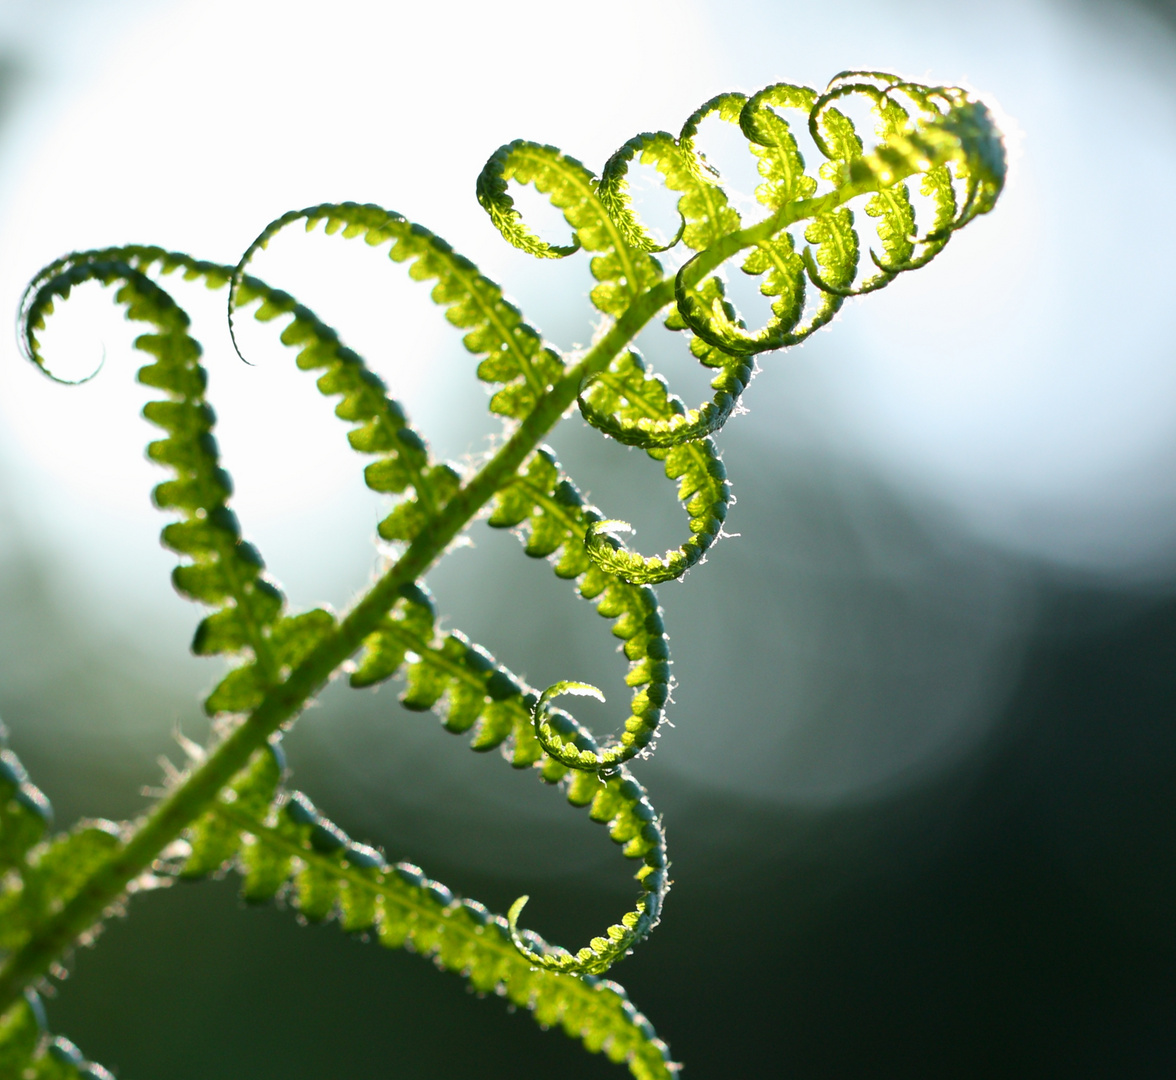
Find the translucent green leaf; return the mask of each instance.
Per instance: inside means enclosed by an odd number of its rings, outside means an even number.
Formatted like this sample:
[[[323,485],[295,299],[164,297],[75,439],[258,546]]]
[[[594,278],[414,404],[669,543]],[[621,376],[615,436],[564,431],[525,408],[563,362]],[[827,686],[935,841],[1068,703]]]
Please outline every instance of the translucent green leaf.
[[[31,1062],[41,1037],[42,1027],[29,999],[23,997],[0,1017],[0,1077],[7,1079],[21,1077],[25,1068]]]
[[[243,843],[241,861],[246,874],[243,895],[250,900],[267,899],[290,885],[286,901],[311,922],[334,919],[348,932],[369,931],[386,947],[410,946],[445,969],[462,974],[479,992],[494,992],[527,1009],[544,1025],[557,1024],[595,1053],[602,1051],[641,1080],[668,1080],[678,1069],[647,1019],[634,1008],[618,983],[551,970],[548,957],[567,957],[530,932],[524,934],[528,955],[517,951],[507,921],[475,901],[460,899],[409,862],[390,865],[376,849],[355,842],[317,811],[304,795],[276,792],[268,806],[260,806],[253,796],[218,802],[213,812]],[[643,808],[644,791],[633,781],[615,777],[606,784],[595,782],[602,794],[592,816],[610,822],[610,832],[634,849],[632,821],[654,820]],[[260,794],[257,772],[272,778],[274,768],[259,757],[235,790]],[[655,873],[650,863],[644,872],[647,878]],[[197,876],[186,866],[184,876]]]
[[[755,191],[757,201],[775,210],[796,200],[810,198],[817,190],[817,180],[805,172],[805,162],[788,122],[777,110],[782,109],[801,112],[805,123],[819,95],[811,88],[786,83],[778,83],[760,90],[747,101],[739,113],[738,122],[749,140],[751,150],[757,159],[757,168],[764,181]]]
[[[299,664],[335,629],[336,621],[331,613],[322,609],[314,609],[307,612],[280,620],[273,628],[271,639],[277,661],[281,664],[293,668]]]
[[[478,196],[507,240],[541,258],[590,251],[594,305],[608,317],[571,371],[494,284],[432,233],[378,207],[330,203],[285,215],[266,228],[234,269],[138,245],[70,255],[38,274],[22,301],[22,344],[29,358],[44,368],[38,337],[57,303],[88,280],[110,285],[129,319],[146,325],[135,346],[149,357],[138,378],[160,392],[143,413],[164,435],[148,446],[148,457],[172,473],[153,492],[158,506],[178,512],[162,537],[183,559],[173,578],[180,592],[211,607],[192,640],[197,654],[241,657],[205,703],[209,713],[255,713],[217,721],[210,758],[288,722],[358,646],[353,684],[370,685],[402,672],[408,709],[433,710],[476,751],[498,750],[515,768],[530,768],[588,813],[638,866],[636,906],[574,954],[519,926],[525,897],[503,918],[350,838],[301,795],[280,790],[283,768],[276,747],[259,752],[187,829],[186,877],[240,869],[247,900],[285,899],[307,920],[333,920],[391,946],[407,945],[567,1031],[644,1078],[671,1075],[668,1052],[617,986],[595,979],[653,929],[668,885],[665,839],[657,814],[625,763],[652,749],[672,684],[666,630],[650,583],[682,575],[720,535],[730,495],[724,468],[709,437],[730,416],[752,373],[751,355],[795,344],[832,319],[845,297],[871,291],[931,260],[961,226],[993,206],[1005,179],[1005,148],[986,108],[960,89],[916,85],[879,72],[842,72],[822,93],[780,82],[753,95],[720,94],[691,114],[677,139],[664,132],[635,136],[607,161],[600,178],[553,147],[517,140],[494,154],[479,180]],[[371,457],[363,473],[370,488],[399,498],[377,530],[384,539],[409,546],[403,560],[339,621],[325,609],[292,616],[229,507],[233,484],[221,464],[200,352],[183,311],[152,276],[178,271],[215,289],[229,285],[229,315],[254,302],[253,318],[271,322],[345,422],[350,446]],[[490,465],[476,474],[436,460],[381,381],[338,335],[292,297],[245,274],[252,257],[282,229],[297,221],[388,249],[459,329],[492,391],[491,410],[514,420]],[[628,663],[629,713],[617,738],[603,744],[553,698],[584,686],[565,679],[542,694],[458,631],[440,631],[432,601],[417,580],[485,504],[491,525],[516,529],[529,556],[544,559],[607,619]],[[111,866],[120,827],[95,821],[44,842],[49,806],[7,751],[0,755],[0,948],[16,947]],[[617,535],[629,528],[591,508],[545,447],[528,454],[578,393],[582,413],[595,427],[659,460],[689,518],[689,537],[677,548],[650,558],[628,549]],[[686,334],[691,354],[714,371],[712,400],[689,410],[629,347],[638,331],[672,303],[666,326]],[[755,195],[767,216],[745,228],[720,177],[697,148],[698,127],[708,116],[741,126],[761,176]],[[694,251],[670,283],[649,252],[659,246],[628,198],[628,172],[635,161],[654,166],[676,199],[681,225],[672,240]],[[64,1039],[51,1040],[18,1009],[0,1020],[0,1057],[10,1050],[22,1077],[105,1076]],[[509,183],[532,184],[565,214],[572,243],[558,247],[533,235],[510,198]],[[728,299],[723,278],[735,258],[771,305],[766,325],[750,329]],[[824,161],[807,167],[792,126],[803,117]],[[855,130],[847,103],[856,96],[874,109],[873,132]],[[931,206],[927,221],[917,221],[910,193],[917,178]],[[201,792],[204,765],[168,782]]]
[[[721,364],[723,369],[711,382],[716,392],[713,400],[696,409],[687,409],[680,399],[669,393],[665,381],[659,376],[648,374],[643,359],[630,349],[612,362],[608,370],[595,376],[577,398],[581,413],[587,422],[622,443],[647,448],[664,447],[703,438],[721,428],[734,410],[752,375],[752,369],[746,358],[725,353],[694,336],[690,347],[704,364]],[[718,287],[717,279],[709,279]]]
[[[235,283],[229,310],[262,295],[242,273],[252,257],[289,224],[305,220],[308,230],[323,221],[328,232],[342,231],[343,237],[362,236],[372,247],[391,242],[389,254],[393,261],[407,264],[413,281],[435,281],[430,298],[445,309],[447,321],[466,332],[463,341],[470,353],[484,357],[478,368],[478,377],[486,382],[502,384],[512,393],[499,392],[491,401],[491,412],[521,418],[564,371],[562,358],[524,319],[516,307],[504,299],[501,288],[479,273],[475,265],[434,234],[395,213],[376,206],[344,203],[320,205],[285,214],[266,227],[246,252],[233,276]],[[319,384],[324,393],[348,393],[338,415],[365,422],[360,435],[352,438],[353,445],[366,452],[403,452],[395,443],[403,431],[403,413],[399,423],[359,381],[357,357],[319,329],[310,313],[298,306],[294,320],[282,335],[287,344],[307,342],[299,356],[300,367],[328,369]],[[368,472],[369,481],[380,485],[376,490],[404,490],[396,466]],[[283,309],[294,313],[297,305],[287,297]],[[369,374],[362,377],[373,390],[377,379]]]
[[[589,295],[595,307],[614,318],[620,316],[631,301],[660,281],[663,273],[657,261],[627,241],[625,228],[613,218],[599,196],[596,179],[580,162],[549,146],[518,140],[499,149],[488,161],[478,181],[478,198],[508,242],[539,257],[564,256],[579,247],[596,254],[589,268],[599,283]],[[522,223],[505,188],[511,178],[522,184],[533,183],[538,191],[548,196],[574,230],[575,242],[570,248],[556,248],[539,241]]]
[[[252,662],[230,671],[218,684],[203,704],[208,715],[223,713],[242,713],[250,711],[260,704],[271,684],[257,664]]]
[[[236,857],[241,847],[240,830],[233,827],[214,807],[195,822],[186,832],[190,850],[179,875],[186,878],[199,878],[218,871]],[[283,766],[277,747],[269,747],[257,753],[248,768],[242,771],[218,801],[220,805],[231,805],[243,813],[264,818],[274,798],[283,773]],[[265,874],[265,867],[257,867],[258,875]]]

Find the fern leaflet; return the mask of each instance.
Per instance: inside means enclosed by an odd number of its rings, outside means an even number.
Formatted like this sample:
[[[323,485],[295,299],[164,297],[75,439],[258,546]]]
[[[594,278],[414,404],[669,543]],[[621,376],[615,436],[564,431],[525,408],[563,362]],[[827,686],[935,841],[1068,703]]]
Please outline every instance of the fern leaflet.
[[[188,878],[205,877],[230,863],[242,873],[242,897],[255,904],[281,896],[312,923],[334,918],[347,933],[370,934],[386,948],[405,947],[434,960],[441,968],[462,974],[478,993],[495,993],[532,1012],[539,1024],[561,1027],[593,1052],[602,1051],[614,1062],[626,1064],[638,1080],[670,1077],[678,1071],[667,1048],[618,984],[594,977],[563,974],[541,959],[564,956],[531,931],[520,935],[504,917],[490,914],[479,902],[454,897],[450,890],[410,863],[389,864],[375,848],[354,842],[315,808],[306,795],[281,788],[285,760],[276,744],[262,751],[190,831],[187,849],[178,854],[178,874]],[[511,937],[522,941],[522,952]]]

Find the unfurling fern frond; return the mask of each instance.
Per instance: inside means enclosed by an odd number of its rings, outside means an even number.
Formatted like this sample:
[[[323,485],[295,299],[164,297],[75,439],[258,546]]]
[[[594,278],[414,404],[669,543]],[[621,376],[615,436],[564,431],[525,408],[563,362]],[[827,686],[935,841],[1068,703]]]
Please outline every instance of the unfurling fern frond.
[[[196,629],[192,650],[236,662],[204,703],[216,720],[212,742],[142,820],[124,825],[88,820],[48,840],[49,807],[11,753],[0,748],[0,1080],[103,1077],[68,1041],[46,1036],[33,986],[124,897],[169,870],[193,879],[236,866],[248,901],[284,896],[307,920],[337,919],[343,928],[430,955],[482,991],[499,992],[648,1080],[675,1074],[668,1050],[618,986],[598,978],[656,925],[669,882],[662,822],[629,767],[653,749],[672,688],[668,641],[653,584],[679,577],[699,563],[722,532],[731,492],[714,436],[737,409],[759,355],[799,343],[832,320],[849,297],[877,290],[933,259],[959,228],[993,207],[1005,180],[1004,145],[985,106],[957,88],[920,86],[879,72],[840,73],[823,92],[786,83],[714,97],[688,117],[676,137],[664,131],[632,137],[606,162],[600,176],[554,147],[518,140],[492,154],[477,182],[477,197],[507,241],[538,258],[590,257],[591,302],[605,318],[588,349],[563,358],[475,266],[422,226],[374,205],[322,204],[282,215],[265,228],[234,267],[134,244],[78,253],[52,263],[32,281],[21,304],[21,339],[26,356],[49,375],[38,337],[56,306],[87,281],[112,286],[128,318],[147,326],[134,345],[149,356],[138,381],[161,392],[143,414],[165,433],[147,453],[174,474],[154,489],[156,505],[179,516],[163,529],[163,542],[186,560],[172,575],[177,590],[211,608]],[[635,908],[574,954],[518,927],[525,896],[502,918],[347,836],[300,794],[285,791],[277,740],[328,682],[344,670],[356,688],[403,676],[406,709],[438,712],[446,729],[563,789],[639,865]],[[177,271],[214,289],[228,286],[228,325],[248,305],[259,322],[282,320],[280,336],[347,425],[369,489],[397,498],[377,533],[394,548],[378,579],[341,615],[322,609],[293,614],[231,510],[232,483],[220,459],[202,354],[185,313],[158,279]],[[501,443],[474,468],[436,461],[382,381],[336,333],[293,297],[247,274],[253,259],[282,229],[297,222],[387,248],[458,329],[492,395],[489,409],[508,420]],[[492,527],[517,529],[527,555],[544,559],[609,621],[628,664],[629,710],[616,740],[599,740],[555,700],[600,691],[571,677],[540,691],[457,630],[442,632],[424,576],[482,512]],[[575,404],[590,425],[658,461],[688,516],[687,540],[661,556],[642,556],[622,544],[627,526],[588,504],[543,440]],[[635,338],[659,316],[713,376],[711,400],[690,409],[639,357]],[[698,147],[703,125],[737,124],[758,169],[758,220],[745,224],[725,183]],[[633,163],[652,166],[677,198],[678,228],[665,244],[642,222],[627,189]],[[541,240],[525,223],[510,193],[510,184],[531,184],[561,211],[573,234],[566,245]],[[766,301],[768,316],[758,329],[736,310],[724,274],[735,259]],[[822,161],[811,169],[796,135],[806,132]],[[869,134],[854,125],[863,104],[873,117]],[[654,253],[678,265],[668,275]]]
[[[598,192],[596,179],[584,165],[554,148],[519,139],[497,150],[487,162],[477,181],[477,197],[505,238],[516,247],[538,257],[563,257],[581,249],[593,254],[589,269],[599,284],[589,293],[592,303],[607,316],[620,317],[635,300],[663,279],[662,266],[643,250],[630,246],[623,227],[610,214]],[[574,244],[556,248],[537,239],[525,225],[506,189],[511,179],[523,185],[532,184],[556,206],[574,231]]]
[[[230,326],[234,311],[255,296],[243,275],[254,256],[288,225],[303,220],[308,233],[323,221],[328,235],[341,231],[344,238],[362,237],[373,248],[391,242],[389,257],[395,262],[408,264],[410,276],[416,281],[435,281],[430,298],[444,309],[449,323],[466,331],[463,340],[468,351],[482,358],[477,377],[490,384],[502,386],[491,399],[491,411],[507,417],[523,418],[564,371],[560,354],[525,322],[520,311],[504,297],[501,288],[480,274],[475,265],[428,230],[376,205],[324,204],[285,214],[270,224],[249,247],[234,272],[229,302]]]
[[[545,959],[563,955],[530,931],[519,935],[512,924],[475,901],[460,899],[409,862],[390,864],[377,849],[352,841],[340,828],[324,817],[304,794],[283,790],[284,759],[276,745],[259,752],[252,763],[188,832],[189,850],[179,856],[178,873],[188,879],[203,878],[229,864],[242,873],[242,898],[255,904],[280,896],[312,923],[334,918],[346,933],[370,935],[389,948],[405,947],[434,960],[440,968],[461,974],[478,993],[495,993],[532,1012],[539,1024],[561,1026],[566,1033],[628,1068],[640,1080],[672,1077],[677,1071],[666,1046],[616,983],[562,973]]]
[[[567,782],[566,797],[573,806],[588,807],[591,819],[605,826],[626,857],[642,861],[636,877],[641,889],[635,909],[574,955],[556,947],[536,952],[520,937],[516,942],[536,964],[567,973],[600,974],[647,936],[656,924],[669,886],[664,832],[644,789],[622,764],[649,743],[649,713],[656,718],[668,692],[669,670],[660,615],[648,592],[617,584],[639,595],[624,597],[618,592],[615,599],[647,613],[636,626],[628,611],[608,610],[632,644],[630,682],[640,687],[620,746],[599,752],[595,738],[569,714],[545,709],[550,690],[542,695],[459,632],[436,634],[432,598],[416,586],[406,588],[403,602],[370,638],[351,682],[364,688],[403,672],[407,684],[400,703],[412,711],[437,710],[447,731],[471,735],[470,747],[483,753],[501,747],[507,760],[516,768],[535,767],[545,783]],[[651,659],[655,652],[664,658],[658,663]]]

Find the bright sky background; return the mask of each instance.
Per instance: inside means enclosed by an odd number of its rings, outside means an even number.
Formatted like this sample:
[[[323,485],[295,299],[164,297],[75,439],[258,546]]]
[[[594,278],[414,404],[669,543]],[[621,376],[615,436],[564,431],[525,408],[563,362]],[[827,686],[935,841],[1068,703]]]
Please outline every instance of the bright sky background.
[[[596,168],[633,132],[676,128],[713,93],[788,80],[819,86],[840,69],[866,66],[975,88],[1007,118],[1014,167],[997,212],[967,228],[934,265],[848,307],[835,326],[792,355],[765,358],[740,420],[785,449],[798,422],[809,444],[858,463],[991,543],[1100,573],[1146,575],[1169,569],[1176,530],[1176,311],[1169,274],[1176,216],[1165,178],[1176,175],[1176,40],[1127,3],[1099,15],[1041,0],[993,0],[980,15],[974,4],[632,0],[602,19],[544,0],[436,4],[287,0],[7,0],[0,10],[0,43],[23,55],[28,75],[0,139],[0,310],[15,311],[23,285],[39,266],[70,250],[140,240],[231,263],[268,220],[287,209],[326,200],[376,201],[422,222],[480,263],[561,346],[590,337],[591,309],[579,316],[544,281],[586,289],[584,266],[539,264],[505,246],[474,199],[474,179],[491,151],[517,136],[555,144]],[[160,473],[141,456],[148,428],[136,415],[146,395],[133,384],[129,329],[96,289],[81,291],[44,340],[63,374],[84,374],[108,357],[102,376],[80,389],[57,388],[17,358],[10,338],[0,349],[0,460],[6,500],[41,543],[66,553],[96,598],[117,596],[129,626],[151,610],[171,649],[186,644],[192,609],[144,580],[166,582],[173,558],[157,546],[158,517],[145,495]],[[208,351],[222,447],[238,483],[237,509],[296,601],[343,600],[362,580],[338,581],[335,564],[360,565],[378,511],[326,406],[262,330],[243,338],[258,367],[242,367],[225,349],[219,298],[184,293]],[[483,399],[453,334],[400,270],[364,248],[291,235],[257,262],[257,272],[306,299],[372,360],[444,455],[484,450]],[[455,394],[462,405],[455,422],[442,418]]]

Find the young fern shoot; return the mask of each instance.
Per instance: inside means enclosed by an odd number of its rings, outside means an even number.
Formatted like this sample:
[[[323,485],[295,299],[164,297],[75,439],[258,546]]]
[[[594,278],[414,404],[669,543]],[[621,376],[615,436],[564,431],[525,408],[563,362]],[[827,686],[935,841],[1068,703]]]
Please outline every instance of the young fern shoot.
[[[7,748],[0,758],[0,1078],[106,1077],[66,1039],[48,1036],[36,987],[127,895],[164,875],[199,879],[235,867],[246,899],[263,902],[280,894],[309,921],[331,920],[392,947],[410,944],[481,991],[495,990],[647,1080],[675,1075],[671,1053],[618,984],[601,978],[657,925],[670,878],[662,822],[630,766],[654,747],[671,686],[668,640],[653,585],[683,576],[720,536],[730,496],[725,470],[712,437],[733,413],[759,355],[798,343],[832,320],[848,297],[874,291],[932,260],[960,227],[994,207],[1006,174],[1003,144],[986,107],[960,89],[918,85],[878,72],[844,72],[822,91],[781,83],[752,94],[719,94],[688,117],[679,134],[643,133],[623,144],[598,175],[553,147],[518,140],[492,154],[477,182],[477,198],[507,241],[540,259],[590,256],[591,302],[606,320],[590,349],[570,359],[560,354],[474,265],[435,235],[400,215],[372,205],[324,204],[285,214],[264,229],[235,266],[137,244],[75,253],[46,266],[28,287],[20,312],[23,351],[52,379],[38,336],[56,307],[86,281],[112,285],[128,319],[145,325],[134,346],[149,357],[137,379],[161,393],[143,412],[164,434],[147,451],[171,476],[154,489],[155,504],[173,515],[161,538],[183,560],[172,576],[179,592],[211,609],[197,627],[191,649],[237,662],[204,701],[216,733],[182,777],[136,822],[85,821],[52,837],[48,803]],[[437,712],[444,728],[536,775],[603,826],[637,868],[638,896],[631,911],[574,952],[519,927],[525,896],[502,917],[343,833],[303,794],[289,789],[281,736],[332,677],[344,669],[356,688],[402,676],[406,709]],[[247,307],[260,322],[283,320],[280,337],[347,425],[369,489],[398,497],[377,530],[396,559],[341,616],[322,608],[294,614],[231,510],[232,482],[220,458],[200,346],[164,281],[175,272],[226,292],[230,327]],[[504,442],[476,471],[437,460],[377,374],[309,309],[249,273],[252,257],[286,227],[324,230],[388,249],[459,330],[504,424]],[[536,689],[459,631],[441,632],[424,575],[481,513],[493,527],[516,530],[531,557],[543,558],[609,621],[628,663],[629,708],[616,737],[600,740],[555,699],[600,692],[573,680]],[[628,527],[588,504],[544,440],[572,406],[597,430],[660,461],[687,515],[686,536],[675,549],[646,556],[620,538]],[[711,117],[738,126],[759,169],[759,220],[745,225],[718,173],[696,146],[701,123]],[[690,408],[644,365],[633,339],[657,316],[713,374],[711,399]],[[654,166],[677,199],[680,223],[670,244],[659,245],[629,199],[628,172],[634,162]],[[529,229],[510,196],[510,183],[532,185],[562,212],[573,233],[567,245],[548,244]],[[735,258],[770,303],[765,325],[749,327],[727,297],[724,273]],[[823,161],[807,166],[794,132],[803,124]],[[874,130],[858,131],[848,114],[849,103],[869,108]],[[917,180],[931,220],[917,221],[909,184]],[[877,248],[863,239],[856,213],[876,222]],[[655,255],[681,250],[681,268],[669,275]]]

